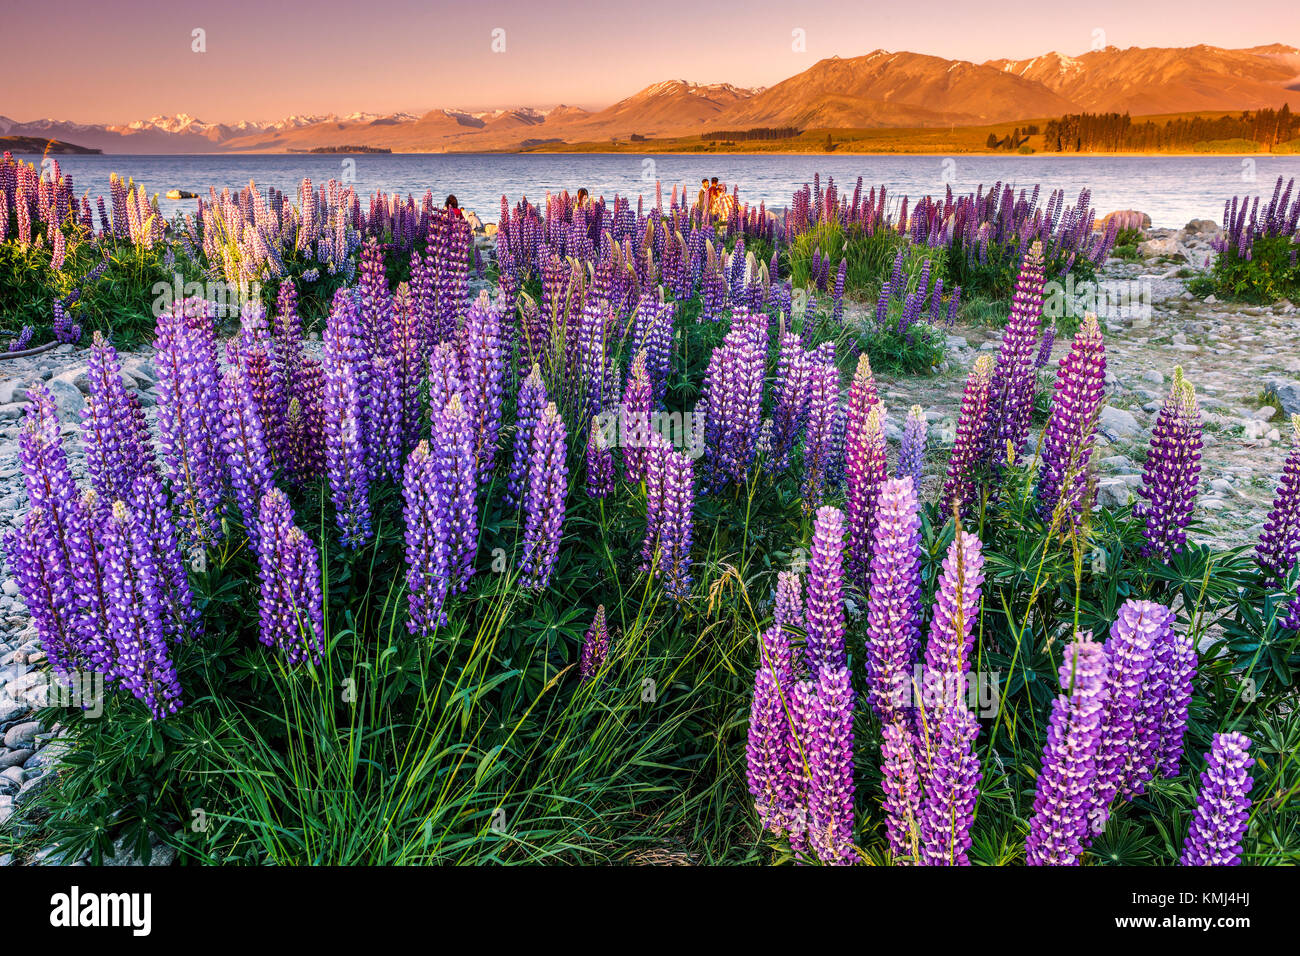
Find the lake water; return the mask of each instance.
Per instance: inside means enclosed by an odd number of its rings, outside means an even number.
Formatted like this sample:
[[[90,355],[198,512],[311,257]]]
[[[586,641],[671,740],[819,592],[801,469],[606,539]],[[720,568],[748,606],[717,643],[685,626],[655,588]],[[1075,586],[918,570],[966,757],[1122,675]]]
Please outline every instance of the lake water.
[[[795,190],[818,174],[833,177],[842,194],[852,190],[859,174],[866,188],[884,183],[892,196],[940,195],[949,181],[958,193],[1000,181],[1022,187],[1064,188],[1071,203],[1085,185],[1099,214],[1130,207],[1149,213],[1156,227],[1180,227],[1193,218],[1221,220],[1224,201],[1234,195],[1270,193],[1277,176],[1300,177],[1300,157],[1092,157],[720,155],[696,156],[613,154],[365,154],[348,157],[331,154],[172,156],[120,155],[58,157],[63,170],[73,175],[77,193],[106,194],[111,171],[134,178],[153,193],[177,188],[206,195],[209,187],[238,189],[250,180],[292,193],[305,175],[318,185],[351,172],[361,197],[379,189],[420,196],[430,187],[439,203],[447,193],[457,194],[462,208],[475,210],[484,221],[496,221],[503,192],[514,203],[522,195],[540,203],[546,192],[587,187],[593,196],[642,195],[652,205],[656,178],[664,183],[666,203],[671,184],[685,185],[693,197],[702,176],[718,176],[725,184],[739,186],[742,200],[784,207]],[[194,209],[195,202],[159,199],[165,215]]]

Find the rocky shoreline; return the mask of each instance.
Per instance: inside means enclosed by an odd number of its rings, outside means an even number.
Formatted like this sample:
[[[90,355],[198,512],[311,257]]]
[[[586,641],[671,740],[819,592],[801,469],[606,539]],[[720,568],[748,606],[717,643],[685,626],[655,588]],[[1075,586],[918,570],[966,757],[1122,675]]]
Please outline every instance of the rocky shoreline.
[[[1182,230],[1150,230],[1140,249],[1141,261],[1109,260],[1101,277],[1105,282],[1136,283],[1151,305],[1103,317],[1107,331],[1108,401],[1094,458],[1098,465],[1098,502],[1122,506],[1141,484],[1141,460],[1173,367],[1180,365],[1197,390],[1206,429],[1194,537],[1228,546],[1248,544],[1257,538],[1290,445],[1286,415],[1300,411],[1300,359],[1293,347],[1300,309],[1288,302],[1246,308],[1194,297],[1186,280],[1210,255],[1214,224],[1198,220]],[[46,694],[45,658],[12,579],[4,576],[0,592],[0,832],[17,837],[12,820],[18,810],[56,778],[61,725],[43,726],[32,716]],[[16,452],[28,385],[44,380],[56,401],[65,439],[78,434],[86,387],[86,348],[63,345],[40,354],[0,361],[0,533],[16,526],[27,507]],[[903,415],[913,403],[926,409],[933,434],[926,490],[933,497],[950,447],[966,373],[977,355],[998,348],[998,328],[963,326],[949,330],[949,355],[938,375],[926,378],[878,376],[884,400],[891,410],[889,430],[895,448]],[[156,403],[156,374],[149,351],[119,352],[124,378],[147,409]],[[42,847],[21,863],[67,863],[55,847]],[[79,439],[66,442],[74,474],[82,476],[85,464]],[[154,847],[152,864],[173,863],[176,850],[161,844]],[[120,845],[110,864],[127,865],[135,861]],[[1057,339],[1054,360],[1069,347],[1067,335]],[[18,863],[14,853],[0,851],[0,866]]]

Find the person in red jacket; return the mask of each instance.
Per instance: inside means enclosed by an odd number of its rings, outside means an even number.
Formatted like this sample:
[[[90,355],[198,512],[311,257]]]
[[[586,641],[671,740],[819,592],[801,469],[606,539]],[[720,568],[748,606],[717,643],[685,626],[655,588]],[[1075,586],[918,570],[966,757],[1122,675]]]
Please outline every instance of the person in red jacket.
[[[452,215],[458,218],[464,218],[464,213],[460,210],[458,201],[454,194],[447,196],[445,203],[446,210]]]

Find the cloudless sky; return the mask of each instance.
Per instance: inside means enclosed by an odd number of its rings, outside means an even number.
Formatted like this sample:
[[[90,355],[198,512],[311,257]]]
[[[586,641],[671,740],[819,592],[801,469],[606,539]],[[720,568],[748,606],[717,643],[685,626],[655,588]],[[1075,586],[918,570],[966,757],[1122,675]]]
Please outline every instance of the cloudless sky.
[[[1038,0],[930,0],[908,3],[853,0],[748,0],[739,4],[696,0],[572,0],[421,2],[417,0],[203,0],[64,0],[58,3],[6,2],[3,14],[4,83],[0,87],[0,115],[23,121],[49,116],[83,122],[122,122],[184,111],[210,122],[277,119],[290,114],[519,106],[550,107],[560,102],[598,109],[664,78],[770,86],[828,56],[856,56],[882,47],[980,61],[998,57],[1028,57],[1052,50],[1075,55],[1089,50],[1099,29],[1106,43],[1118,46],[1189,46],[1204,42],[1231,48],[1300,40],[1298,0],[1253,0],[1249,3],[1194,4],[1181,0],[1091,0],[1086,4],[1046,3]],[[793,30],[806,30],[806,53],[792,51]],[[205,30],[206,53],[192,52],[194,29]],[[492,52],[493,30],[504,29],[505,53]]]

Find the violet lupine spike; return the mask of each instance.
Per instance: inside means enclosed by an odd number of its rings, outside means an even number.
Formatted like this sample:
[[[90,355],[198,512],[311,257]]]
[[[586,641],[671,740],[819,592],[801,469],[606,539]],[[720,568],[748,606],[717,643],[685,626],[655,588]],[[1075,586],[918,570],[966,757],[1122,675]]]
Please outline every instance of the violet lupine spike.
[[[881,770],[886,836],[890,852],[895,861],[909,860],[914,862],[919,858],[921,797],[921,786],[916,757],[919,747],[917,740],[904,721],[896,720],[883,724],[881,730]]]
[[[354,328],[346,322],[337,321],[332,312],[323,337],[322,362],[325,378],[324,396],[325,410],[325,456],[331,496],[343,546],[352,549],[360,547],[372,535],[372,515],[369,497],[369,474],[366,462],[366,444],[363,433],[365,425],[363,396],[354,359],[360,352],[361,344]]]
[[[704,415],[709,478],[715,486],[729,483],[744,484],[755,460],[757,438],[761,421],[762,387],[766,353],[744,329],[733,329],[720,345],[714,349],[710,361],[699,414]]]
[[[1057,331],[1055,318],[1043,331],[1038,352],[1034,364],[1035,373],[1046,367],[1051,358],[1051,354],[1053,350]]]
[[[809,411],[811,368],[812,364],[809,356],[802,348],[798,337],[784,331],[780,338],[780,346],[774,388],[774,403],[772,415],[772,445],[768,459],[768,469],[773,472],[783,471],[788,465],[790,457],[808,418]]]
[[[980,612],[984,559],[981,540],[959,526],[944,558],[925,651],[924,702],[927,712],[941,713],[948,705],[966,700],[968,674],[971,668],[975,637],[974,627]]]
[[[974,750],[974,743],[979,731],[978,720],[962,701],[943,709],[935,725],[928,729],[929,752],[920,817],[920,838],[921,861],[923,865],[969,865],[968,851],[972,842],[971,833],[981,774],[979,760]]]
[[[1140,704],[1134,709],[1132,742],[1122,774],[1119,796],[1126,800],[1145,792],[1145,786],[1157,773],[1165,741],[1161,726],[1167,722],[1178,723],[1176,711],[1166,718],[1165,710],[1175,704],[1172,681],[1180,676],[1181,662],[1170,660],[1176,642],[1175,615],[1171,609],[1158,604],[1152,604],[1144,611],[1153,621],[1152,634],[1151,662],[1139,696]],[[1172,666],[1167,669],[1161,664],[1166,661]]]
[[[96,557],[88,547],[88,530],[92,518],[78,492],[62,442],[56,405],[45,384],[37,382],[27,388],[28,405],[18,437],[18,459],[30,506],[38,515],[20,530],[23,551],[34,574],[38,565],[45,592],[33,601],[58,600],[69,594],[73,600],[54,609],[56,616],[47,618],[44,634],[37,619],[45,650],[55,668],[68,668],[86,660],[98,632],[82,583],[95,575]]]
[[[1066,647],[1059,675],[1062,692],[1053,704],[1026,843],[1026,862],[1030,865],[1077,865],[1089,835],[1089,815],[1092,805],[1103,714],[1106,678],[1109,666],[1105,649],[1084,635]]]
[[[1253,783],[1249,770],[1255,761],[1248,753],[1252,741],[1242,733],[1229,732],[1215,734],[1209,753],[1205,754],[1207,765],[1200,778],[1201,786],[1180,861],[1183,866],[1232,866],[1240,864],[1243,850],[1242,841],[1248,829],[1251,801],[1249,796]]]
[[[432,417],[432,432],[437,438],[434,454],[438,478],[439,506],[445,510],[448,528],[449,591],[462,594],[468,587],[468,580],[473,575],[479,531],[478,520],[474,425],[462,405],[459,395],[454,395],[446,407],[435,411]]]
[[[527,477],[527,469],[531,447],[533,430],[547,402],[547,395],[538,363],[534,363],[529,373],[520,386],[516,406],[516,420],[512,459],[507,478],[505,497],[508,504],[516,505],[521,501]]]
[[[988,422],[989,440],[986,450],[993,456],[993,464],[1000,464],[1002,452],[1009,442],[1017,456],[1022,453],[1029,430],[1035,381],[1034,361],[1037,353],[1039,326],[1042,318],[1044,281],[1042,243],[1036,240],[1023,259],[1007,324],[1003,332],[994,375],[994,414]]]
[[[585,635],[581,653],[579,670],[580,680],[584,682],[593,679],[604,665],[609,651],[609,636],[604,605],[600,605],[591,625]]]
[[[816,672],[816,693],[799,729],[807,760],[809,774],[806,796],[808,845],[824,864],[850,865],[859,858],[854,843],[853,693],[848,669],[841,667],[822,668]]]
[[[690,552],[693,544],[694,480],[694,465],[692,459],[683,452],[669,450],[666,456],[664,487],[664,517],[661,526],[660,540],[661,560],[659,568],[665,583],[665,592],[678,599],[688,597],[692,583]]]
[[[836,423],[840,413],[839,395],[840,383],[838,371],[833,363],[810,359],[808,412],[803,451],[804,477],[802,490],[804,514],[814,514],[824,498],[828,475],[834,463]]]
[[[886,445],[883,427],[883,407],[879,400],[867,355],[863,354],[859,358],[849,395],[845,415],[845,439],[844,462],[846,485],[846,515],[849,538],[849,569],[851,580],[862,589],[866,585],[875,507],[880,486],[887,477]]]
[[[256,406],[245,376],[238,366],[234,366],[221,378],[220,401],[223,414],[223,444],[233,496],[243,518],[245,529],[255,552],[258,548],[258,518],[262,498],[273,486],[270,463]]]
[[[648,353],[643,349],[636,353],[631,365],[620,408],[620,432],[625,478],[629,483],[635,484],[644,480],[649,440],[652,388],[647,368]]]
[[[546,405],[533,431],[527,486],[523,501],[524,541],[520,564],[524,587],[541,590],[548,587],[557,561],[565,511],[565,495],[567,490],[566,441],[565,426],[553,402]]]
[[[881,486],[875,519],[867,610],[868,630],[866,663],[868,696],[873,712],[885,723],[898,718],[909,698],[909,681],[919,644],[920,588],[920,523],[917,497],[910,479],[889,479]]]
[[[748,786],[761,826],[779,836],[786,832],[794,782],[792,778],[790,760],[790,741],[791,731],[789,712],[794,701],[785,699],[782,684],[769,664],[760,663],[755,675],[746,748],[746,774]]]
[[[202,631],[201,617],[195,606],[189,579],[190,567],[182,550],[171,503],[155,470],[147,468],[134,481],[129,502],[134,515],[149,543],[161,587],[164,633],[169,641],[178,642],[199,636]]]
[[[1300,415],[1292,415],[1293,448],[1286,461],[1277,488],[1272,508],[1265,523],[1255,552],[1266,584],[1276,584],[1285,579],[1295,565],[1300,554]]]
[[[179,504],[187,535],[196,543],[208,544],[221,538],[220,510],[225,488],[225,466],[221,444],[221,414],[218,395],[219,374],[209,304],[200,300],[185,300],[159,315],[155,345],[157,372],[159,445],[168,481]]]
[[[444,607],[449,588],[450,572],[448,539],[450,535],[448,505],[442,492],[437,460],[430,452],[429,443],[422,440],[407,458],[403,481],[405,558],[408,614],[407,627],[411,634],[428,638],[447,620]]]
[[[915,488],[920,490],[925,458],[928,426],[923,409],[918,405],[913,405],[909,411],[903,431],[897,470],[897,477],[901,478],[906,477],[911,479]]]
[[[1202,443],[1202,428],[1199,408],[1192,385],[1184,379],[1181,368],[1175,368],[1171,391],[1159,413],[1152,434],[1139,495],[1140,500],[1133,513],[1144,521],[1142,554],[1156,557],[1163,562],[1182,551],[1186,540],[1185,528],[1192,516],[1199,478]]]
[[[99,332],[95,332],[87,364],[88,391],[83,416],[82,432],[87,474],[91,485],[107,502],[129,498],[132,484],[142,471],[154,467],[153,451],[144,414],[138,396],[124,385],[121,368],[115,350]]]
[[[594,498],[603,498],[612,492],[614,479],[614,464],[601,415],[596,417],[592,421],[586,448],[586,488],[588,496]]]
[[[844,518],[840,510],[825,505],[817,511],[809,559],[806,604],[806,651],[808,666],[815,673],[822,668],[844,668],[847,662],[845,639],[846,623],[844,605]]]
[[[171,659],[163,616],[164,584],[161,570],[155,562],[147,527],[129,509],[124,501],[114,503],[103,525],[103,558],[104,590],[108,620],[104,640],[113,646],[114,667],[105,676],[119,684],[147,706],[155,718],[160,719],[176,712],[181,705],[181,692],[175,666]]]
[[[9,573],[17,585],[41,645],[55,673],[66,674],[90,664],[89,648],[85,641],[82,610],[76,594],[73,573],[64,556],[64,547],[53,516],[45,507],[33,506],[23,517],[18,527],[5,532],[3,550]]]
[[[984,437],[988,429],[994,363],[991,356],[980,356],[975,362],[966,383],[954,442],[949,461],[943,493],[942,505],[945,515],[956,509],[968,514],[975,500],[977,473],[982,464]]]
[[[505,362],[500,316],[483,293],[469,310],[462,332],[465,344],[463,361],[466,387],[466,410],[473,426],[476,467],[480,484],[486,482],[493,472],[500,424]]]
[[[1191,633],[1175,629],[1170,642],[1157,649],[1153,668],[1162,674],[1161,703],[1156,726],[1158,741],[1156,756],[1156,772],[1166,778],[1177,776],[1180,770],[1184,747],[1184,737],[1188,720],[1195,676],[1198,663],[1198,653]]]
[[[802,590],[803,575],[796,571],[779,571],[774,612],[774,622],[779,628],[792,627],[802,630],[806,628],[806,620]]]
[[[1154,602],[1130,599],[1121,605],[1105,646],[1109,663],[1093,800],[1090,816],[1091,835],[1096,836],[1104,830],[1112,805],[1146,741],[1139,739],[1139,724],[1145,704],[1142,693],[1154,656],[1155,645],[1167,623],[1170,610]]]
[[[1060,525],[1063,529],[1067,520],[1077,529],[1088,504],[1086,497],[1087,471],[1093,446],[1097,418],[1104,400],[1106,360],[1103,337],[1095,315],[1087,314],[1073,341],[1070,352],[1061,359],[1049,421],[1044,432],[1042,460],[1036,489],[1040,514],[1050,518],[1061,507]]]
[[[318,555],[314,544],[294,522],[294,516],[288,498],[281,490],[273,488],[264,495],[260,504],[258,533],[261,546],[258,557],[261,592],[259,606],[261,643],[279,650],[291,665],[307,660],[320,661],[325,631]]]

